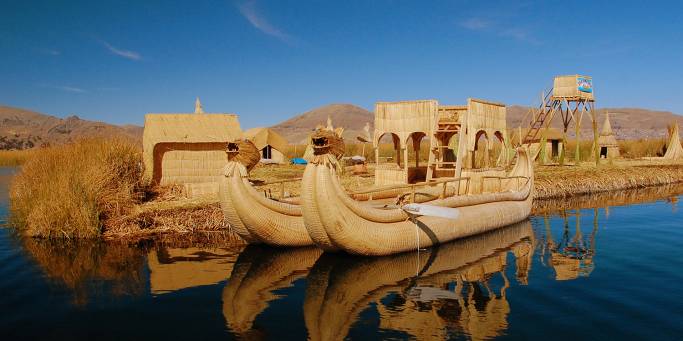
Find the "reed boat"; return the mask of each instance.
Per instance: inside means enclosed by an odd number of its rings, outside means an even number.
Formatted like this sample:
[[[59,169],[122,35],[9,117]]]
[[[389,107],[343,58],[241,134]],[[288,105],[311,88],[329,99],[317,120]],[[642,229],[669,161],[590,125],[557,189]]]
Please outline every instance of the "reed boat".
[[[258,162],[260,155],[251,141],[247,140],[237,140],[227,144],[228,162],[224,170],[224,176],[219,181],[219,201],[226,220],[239,236],[249,243],[254,244],[264,243],[269,245],[291,247],[313,245],[313,241],[306,230],[302,216],[301,206],[295,203],[276,200],[267,197],[257,191],[248,180],[249,169]]]
[[[526,285],[533,255],[535,239],[530,221],[526,220],[517,224],[435,247],[425,251],[404,253],[385,257],[373,258],[326,253],[321,256],[310,271],[304,301],[304,320],[311,340],[344,340],[362,312],[374,302],[379,314],[380,328],[405,332],[417,339],[444,339],[446,330],[454,328],[480,339],[492,337],[505,330],[509,308],[505,290],[509,284],[507,276],[509,253],[514,255],[516,281]],[[503,287],[494,295],[484,296],[471,294],[482,286],[490,291],[489,280],[497,274],[503,277]],[[384,299],[391,294],[395,295],[393,299]]]
[[[506,177],[500,179],[500,191],[493,193],[454,195],[444,181],[441,197],[428,201],[429,205],[453,209],[457,219],[421,215],[417,212],[407,213],[402,206],[378,207],[356,200],[346,193],[338,180],[335,168],[329,162],[330,157],[324,154],[326,141],[312,141],[320,145],[314,158],[307,166],[302,181],[302,211],[305,225],[313,241],[325,251],[343,251],[353,254],[375,256],[386,255],[423,248],[499,228],[522,221],[530,215],[533,197],[533,166],[527,147],[518,148],[516,164]],[[459,189],[461,179],[452,179]],[[407,202],[416,202],[414,193]]]

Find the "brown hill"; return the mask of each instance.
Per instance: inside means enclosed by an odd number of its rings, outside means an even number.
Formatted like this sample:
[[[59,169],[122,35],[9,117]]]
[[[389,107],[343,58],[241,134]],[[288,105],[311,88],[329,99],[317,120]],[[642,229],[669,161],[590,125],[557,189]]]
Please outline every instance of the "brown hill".
[[[636,108],[603,108],[598,110],[598,129],[601,130],[605,118],[604,113],[609,111],[611,125],[615,134],[618,139],[635,139],[642,138],[663,137],[667,137],[667,126],[677,119],[680,126],[683,126],[683,116],[665,111],[658,111]],[[510,128],[519,126],[521,121],[527,113],[530,108],[521,106],[509,106],[507,109],[507,123]],[[591,121],[589,114],[584,114],[581,127],[581,134],[583,138],[589,138],[592,134]],[[558,112],[552,123],[551,127],[561,128],[562,126],[560,117]],[[572,122],[569,127],[568,136],[574,137],[574,123]],[[527,117],[523,126],[527,127],[529,118]]]
[[[137,142],[141,141],[142,127],[132,125],[118,126],[100,122],[83,120],[76,116],[70,116],[64,119],[23,109],[5,106],[0,106],[0,149],[25,149],[48,144],[59,144],[69,142],[82,137],[106,137],[121,136],[130,138]]]
[[[360,135],[365,136],[363,129],[366,123],[370,123],[371,127],[370,134],[372,134],[372,126],[374,119],[374,114],[360,107],[350,104],[331,104],[311,110],[271,127],[276,131],[282,135],[291,143],[302,143],[315,128],[318,125],[325,125],[329,116],[334,127],[344,127],[344,138],[348,141],[356,141],[356,136]]]
[[[325,125],[329,115],[335,127],[340,126],[345,128],[344,137],[349,141],[356,141],[356,136],[364,135],[363,128],[368,121],[372,126],[374,119],[374,114],[364,109],[350,104],[333,104],[320,107],[294,117],[272,127],[292,143],[301,143],[318,124]],[[619,139],[633,139],[653,137],[665,137],[667,133],[667,125],[671,124],[674,120],[678,120],[680,126],[683,126],[683,116],[664,111],[658,111],[636,108],[604,108],[598,110],[598,128],[601,129],[604,121],[604,112],[609,111],[613,130]],[[513,105],[507,107],[507,119],[508,127],[515,128],[519,126],[521,121],[528,112],[528,107]],[[587,113],[583,118],[581,135],[585,138],[591,137],[592,131],[590,118]],[[562,128],[558,113],[552,123],[553,127]],[[570,126],[569,137],[574,137],[573,122]],[[528,125],[528,118],[524,125]]]

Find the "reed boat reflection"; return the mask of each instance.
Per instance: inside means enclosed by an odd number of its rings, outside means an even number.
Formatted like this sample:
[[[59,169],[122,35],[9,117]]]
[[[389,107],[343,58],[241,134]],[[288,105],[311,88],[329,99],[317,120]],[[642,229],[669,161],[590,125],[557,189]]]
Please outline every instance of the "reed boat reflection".
[[[455,333],[463,333],[476,338],[485,338],[498,335],[507,328],[507,316],[511,310],[505,294],[510,282],[506,274],[508,254],[512,253],[516,260],[516,277],[519,282],[526,284],[534,249],[534,234],[529,220],[505,228],[440,246],[428,250],[377,258],[367,258],[336,254],[324,254],[316,263],[309,275],[304,304],[305,323],[311,340],[337,340],[345,338],[363,310],[375,302],[380,318],[380,327],[406,333],[418,339],[444,338]],[[493,280],[499,275],[503,283],[496,293],[495,285],[501,280]]]
[[[152,294],[162,294],[193,287],[216,284],[229,277],[242,246],[234,246],[230,248],[173,248],[161,246],[150,251],[147,258],[150,272],[150,290]]]
[[[274,291],[292,286],[297,279],[305,278],[311,268],[323,252],[317,247],[310,247],[291,249],[279,249],[258,245],[248,245],[239,256],[234,266],[228,282],[222,293],[223,307],[223,314],[229,329],[235,333],[245,338],[250,339],[257,337],[260,332],[252,327],[256,317],[268,307],[270,302],[280,298]]]

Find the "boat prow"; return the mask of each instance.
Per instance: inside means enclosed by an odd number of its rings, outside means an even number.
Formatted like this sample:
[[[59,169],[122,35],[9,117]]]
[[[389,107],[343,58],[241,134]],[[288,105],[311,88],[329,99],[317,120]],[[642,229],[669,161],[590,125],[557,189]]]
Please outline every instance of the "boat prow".
[[[249,243],[263,243],[268,245],[289,247],[313,245],[313,242],[305,228],[300,205],[273,200],[256,191],[249,182],[246,168],[238,162],[230,161],[225,169],[225,177],[220,180],[219,193],[220,203],[226,220],[239,235]]]

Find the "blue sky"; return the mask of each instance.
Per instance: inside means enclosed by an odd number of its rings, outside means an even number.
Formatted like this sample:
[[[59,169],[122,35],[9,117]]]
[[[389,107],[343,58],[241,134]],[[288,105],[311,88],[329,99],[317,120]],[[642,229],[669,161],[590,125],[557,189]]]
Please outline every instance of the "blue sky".
[[[71,114],[105,122],[142,124],[145,112],[192,112],[195,97],[199,95],[207,112],[237,112],[243,127],[271,125],[309,109],[329,103],[352,103],[372,110],[375,101],[434,98],[445,104],[461,104],[469,97],[483,98],[511,104],[530,105],[551,82],[554,75],[579,73],[593,76],[598,107],[638,107],[683,112],[683,2],[598,1],[554,1],[532,2],[494,1],[206,1],[25,1],[3,1],[0,17],[0,104],[27,108],[61,117]]]

